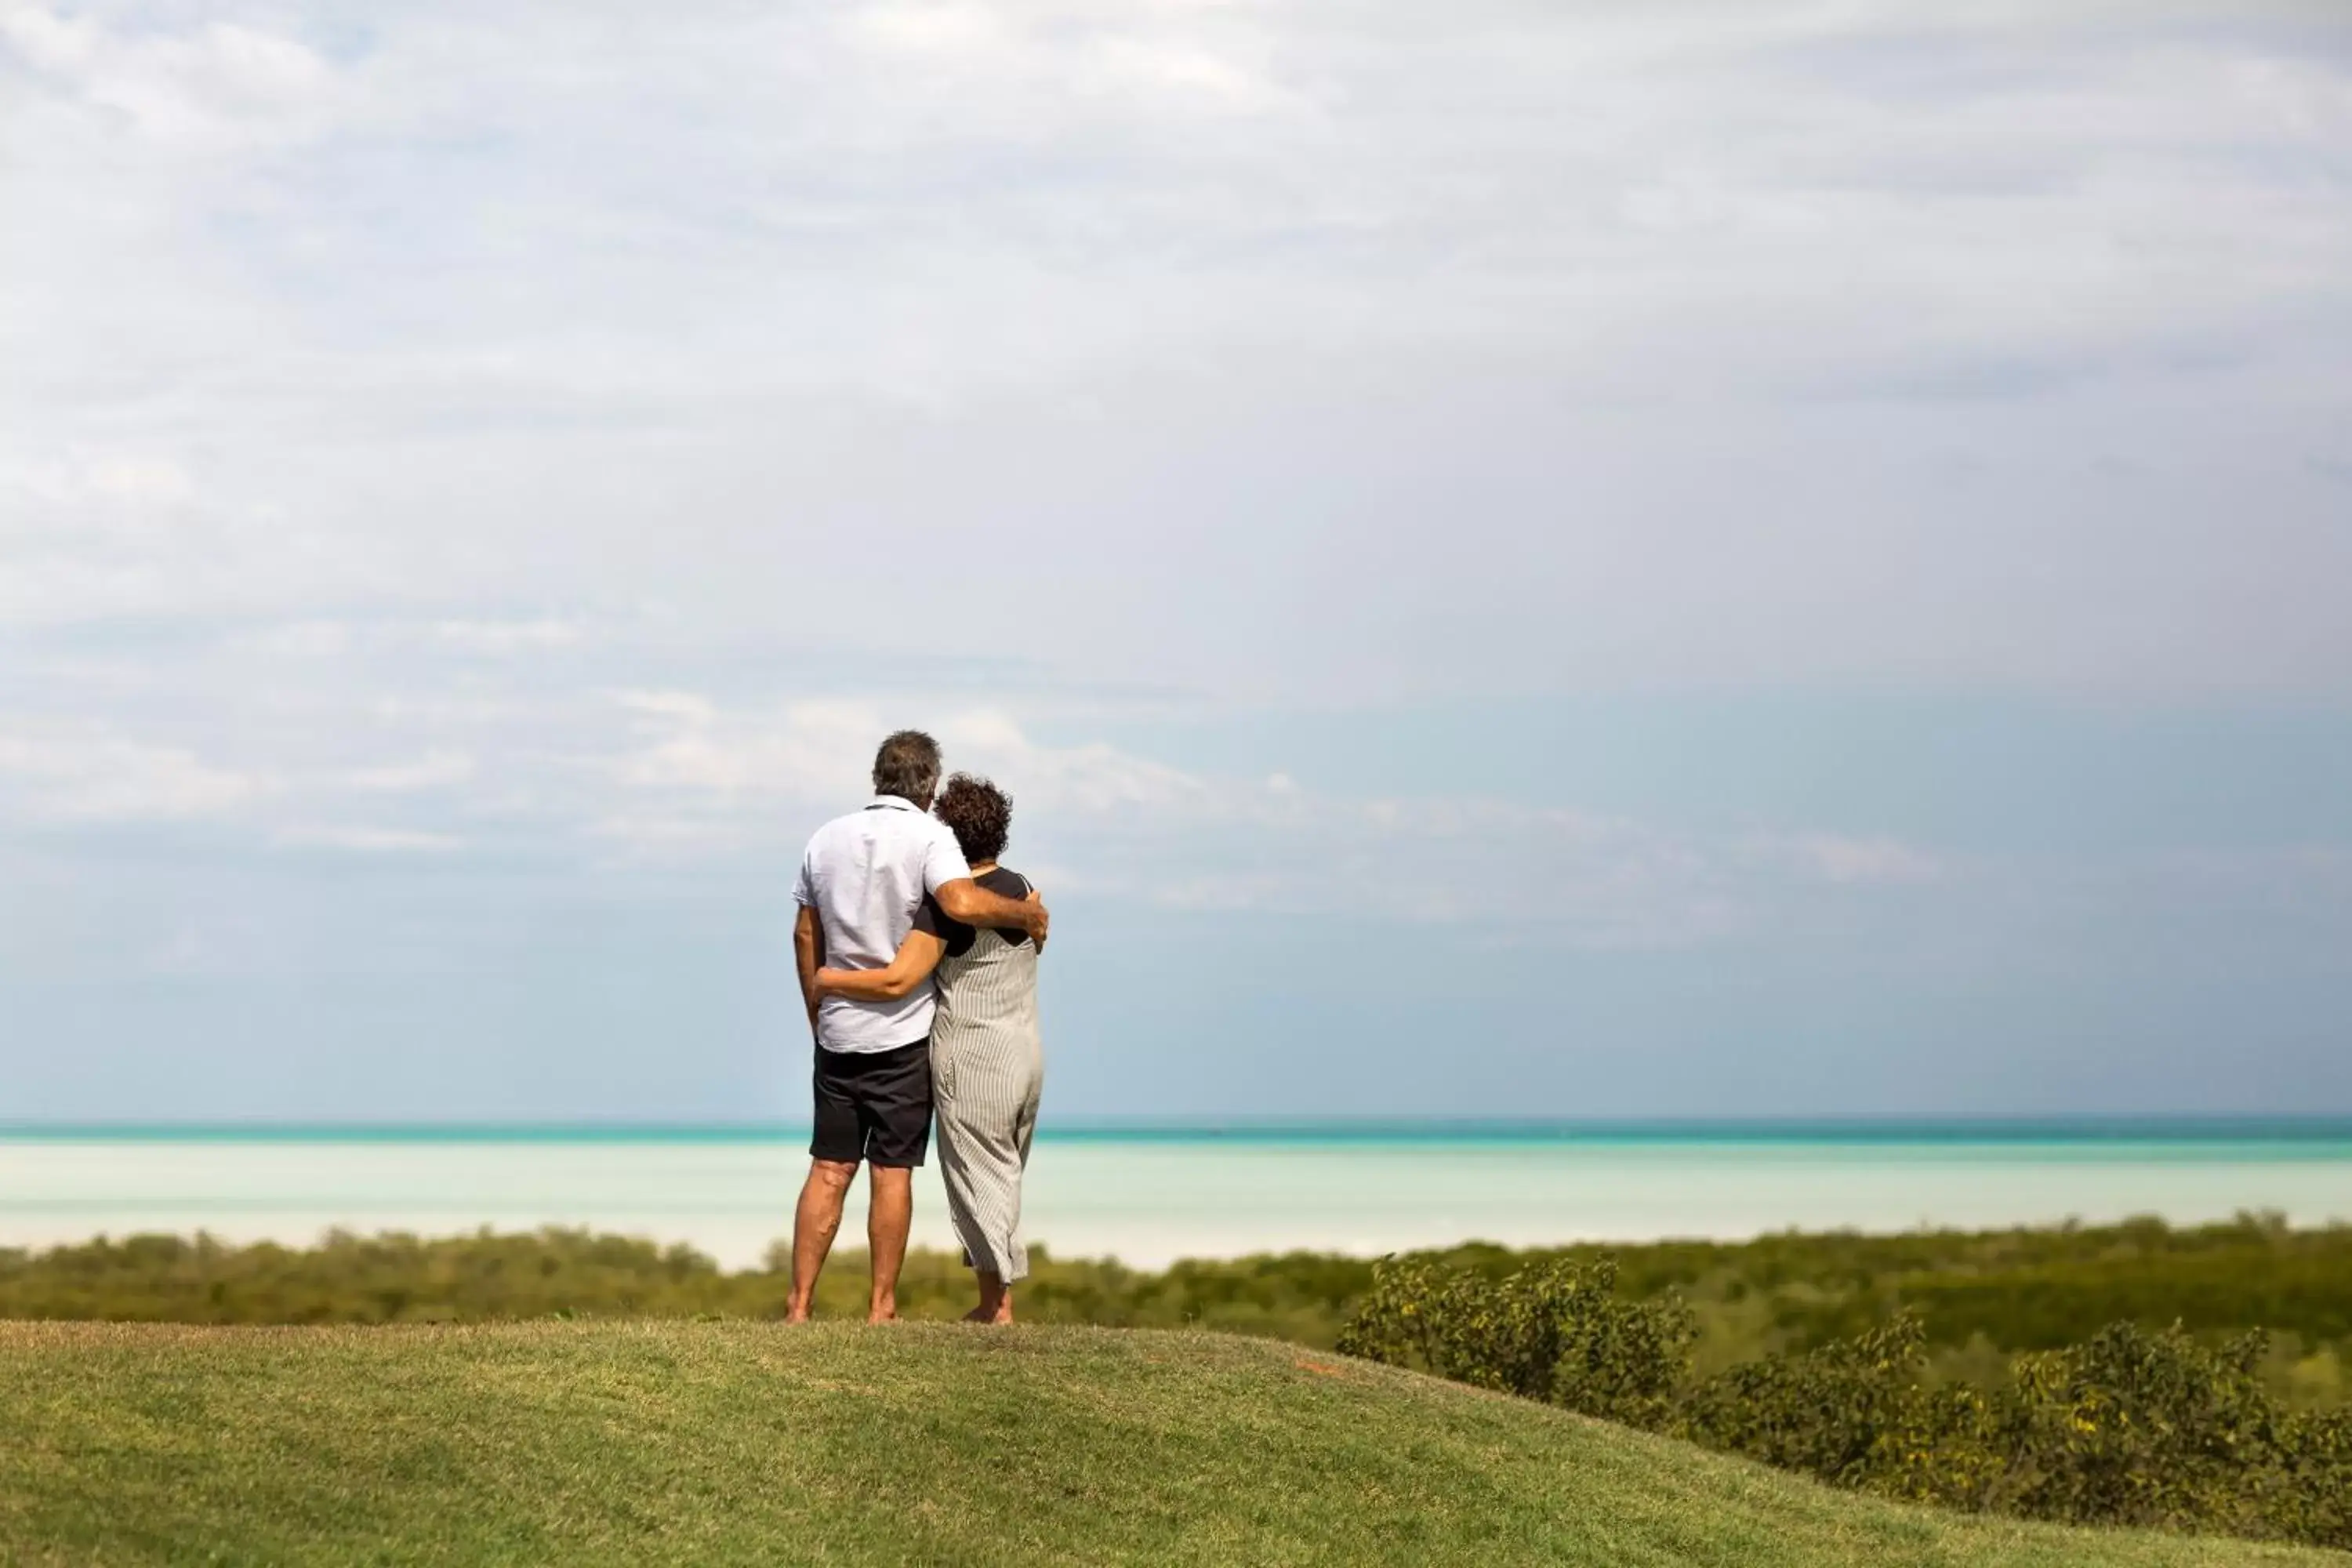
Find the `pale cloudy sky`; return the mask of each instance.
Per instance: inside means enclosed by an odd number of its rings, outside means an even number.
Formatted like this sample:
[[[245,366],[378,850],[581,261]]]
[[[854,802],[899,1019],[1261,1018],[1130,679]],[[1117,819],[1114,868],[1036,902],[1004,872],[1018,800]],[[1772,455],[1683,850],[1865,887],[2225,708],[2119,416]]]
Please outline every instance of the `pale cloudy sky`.
[[[824,815],[855,804],[877,735],[919,722],[1018,797],[1015,851],[1058,908],[1047,1000],[1055,1107],[1071,1115],[2352,1110],[2352,15],[2335,0],[1949,5],[1750,0],[752,5],[0,5],[0,1117],[797,1117],[805,1063],[784,943],[797,847]]]

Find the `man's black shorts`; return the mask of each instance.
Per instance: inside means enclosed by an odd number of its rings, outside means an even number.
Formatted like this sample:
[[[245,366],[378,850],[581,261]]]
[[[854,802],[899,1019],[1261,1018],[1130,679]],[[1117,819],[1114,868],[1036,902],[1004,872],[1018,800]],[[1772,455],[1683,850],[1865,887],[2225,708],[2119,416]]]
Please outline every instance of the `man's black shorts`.
[[[815,1047],[814,1135],[810,1153],[815,1159],[849,1163],[863,1162],[884,1167],[920,1167],[926,1161],[933,1105],[929,1039],[880,1052],[847,1053]]]

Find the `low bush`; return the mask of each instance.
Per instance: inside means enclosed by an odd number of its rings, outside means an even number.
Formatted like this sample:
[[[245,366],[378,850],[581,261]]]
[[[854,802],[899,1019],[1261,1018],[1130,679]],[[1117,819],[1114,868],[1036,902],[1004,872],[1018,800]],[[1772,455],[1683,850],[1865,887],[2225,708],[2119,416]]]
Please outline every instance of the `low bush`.
[[[2004,1511],[2046,1520],[2258,1532],[2263,1479],[2277,1463],[2280,1415],[2255,1373],[2267,1344],[2259,1331],[2242,1335],[2217,1351],[2203,1348],[2177,1325],[2155,1334],[2121,1321],[2104,1329],[2083,1345],[2020,1356],[1996,1405],[1994,1442],[2005,1464],[1990,1501]]]
[[[1498,1281],[1518,1269],[1614,1257],[1619,1291],[1636,1300],[1675,1295],[1696,1315],[1693,1363],[1707,1372],[1853,1339],[1913,1310],[1927,1333],[1927,1382],[1967,1381],[1989,1394],[2006,1382],[2011,1354],[2082,1343],[2109,1321],[2127,1320],[2155,1331],[2177,1320],[2209,1344],[2259,1323],[2279,1335],[2264,1381],[2293,1409],[2324,1409],[2351,1403],[2352,1225],[2295,1231],[2271,1216],[2249,1215],[2230,1224],[2176,1229],[2148,1218],[2115,1226],[1888,1235],[1780,1233],[1743,1242],[1678,1241],[1517,1251],[1476,1241],[1416,1255],[1418,1262]],[[785,1248],[760,1268],[727,1270],[685,1248],[553,1228],[529,1235],[330,1237],[309,1248],[148,1235],[30,1252],[0,1247],[0,1317],[244,1322],[481,1321],[562,1313],[592,1316],[770,1316],[783,1310]],[[1031,1321],[1142,1327],[1203,1327],[1329,1348],[1371,1287],[1373,1264],[1362,1258],[1304,1253],[1179,1262],[1159,1271],[1055,1255],[1035,1244],[1019,1311]],[[971,1305],[971,1278],[953,1253],[917,1252],[901,1279],[900,1310],[908,1315],[954,1318]],[[820,1289],[819,1312],[863,1313],[859,1258],[843,1252]]]
[[[1617,1297],[1614,1260],[1603,1258],[1589,1263],[1557,1261],[1523,1268],[1494,1281],[1472,1271],[1441,1269],[1421,1261],[1385,1260],[1375,1267],[1370,1289],[1337,1342],[1340,1352],[1427,1370],[1444,1377],[1634,1426],[1662,1425],[1696,1329],[1689,1310],[1673,1297],[1640,1302]]]
[[[2018,1357],[1998,1388],[1930,1384],[1924,1376],[1927,1337],[1918,1317],[1907,1312],[1850,1339],[1742,1364],[1704,1380],[1688,1377],[1689,1316],[1679,1303],[1613,1300],[1614,1274],[1605,1260],[1528,1268],[1500,1279],[1416,1263],[1386,1262],[1339,1343],[1345,1352],[1654,1428],[1850,1489],[1954,1508],[2070,1523],[2146,1526],[2352,1547],[2352,1412],[2287,1413],[2266,1389],[2260,1374],[2268,1336],[2254,1331],[2212,1349],[2176,1325],[2156,1332],[2118,1321],[2077,1345]]]
[[[2290,1415],[2280,1431],[2276,1470],[2265,1501],[2264,1517],[2273,1531],[2284,1538],[2352,1552],[2352,1412],[2340,1410]]]
[[[1947,1498],[1969,1489],[1961,1479],[1934,1474],[1928,1457],[1950,1461],[1957,1439],[1983,1430],[1984,1405],[1971,1389],[1927,1390],[1918,1380],[1927,1339],[1916,1317],[1906,1316],[1865,1334],[1791,1356],[1769,1356],[1704,1380],[1684,1394],[1674,1429],[1695,1442],[1843,1485]]]

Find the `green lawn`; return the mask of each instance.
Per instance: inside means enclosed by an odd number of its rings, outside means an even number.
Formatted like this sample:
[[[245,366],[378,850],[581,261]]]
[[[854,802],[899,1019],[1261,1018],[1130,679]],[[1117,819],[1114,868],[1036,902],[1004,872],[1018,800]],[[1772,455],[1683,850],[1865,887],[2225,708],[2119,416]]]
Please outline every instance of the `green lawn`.
[[[0,1562],[205,1562],[1420,1563],[1648,1564],[2045,1564],[2052,1568],[2347,1561],[2232,1542],[2045,1529],[1903,1509],[1521,1402],[1276,1343],[1203,1334],[1076,1329],[604,1321],[462,1327],[284,1329],[0,1323]]]

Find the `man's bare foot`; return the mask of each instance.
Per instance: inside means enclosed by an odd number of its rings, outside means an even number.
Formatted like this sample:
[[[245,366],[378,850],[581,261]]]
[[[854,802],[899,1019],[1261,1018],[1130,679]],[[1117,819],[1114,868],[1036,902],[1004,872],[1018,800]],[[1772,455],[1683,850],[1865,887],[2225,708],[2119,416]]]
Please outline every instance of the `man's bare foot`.
[[[810,1320],[810,1313],[805,1306],[789,1309],[784,1321],[789,1324],[807,1323]]]

